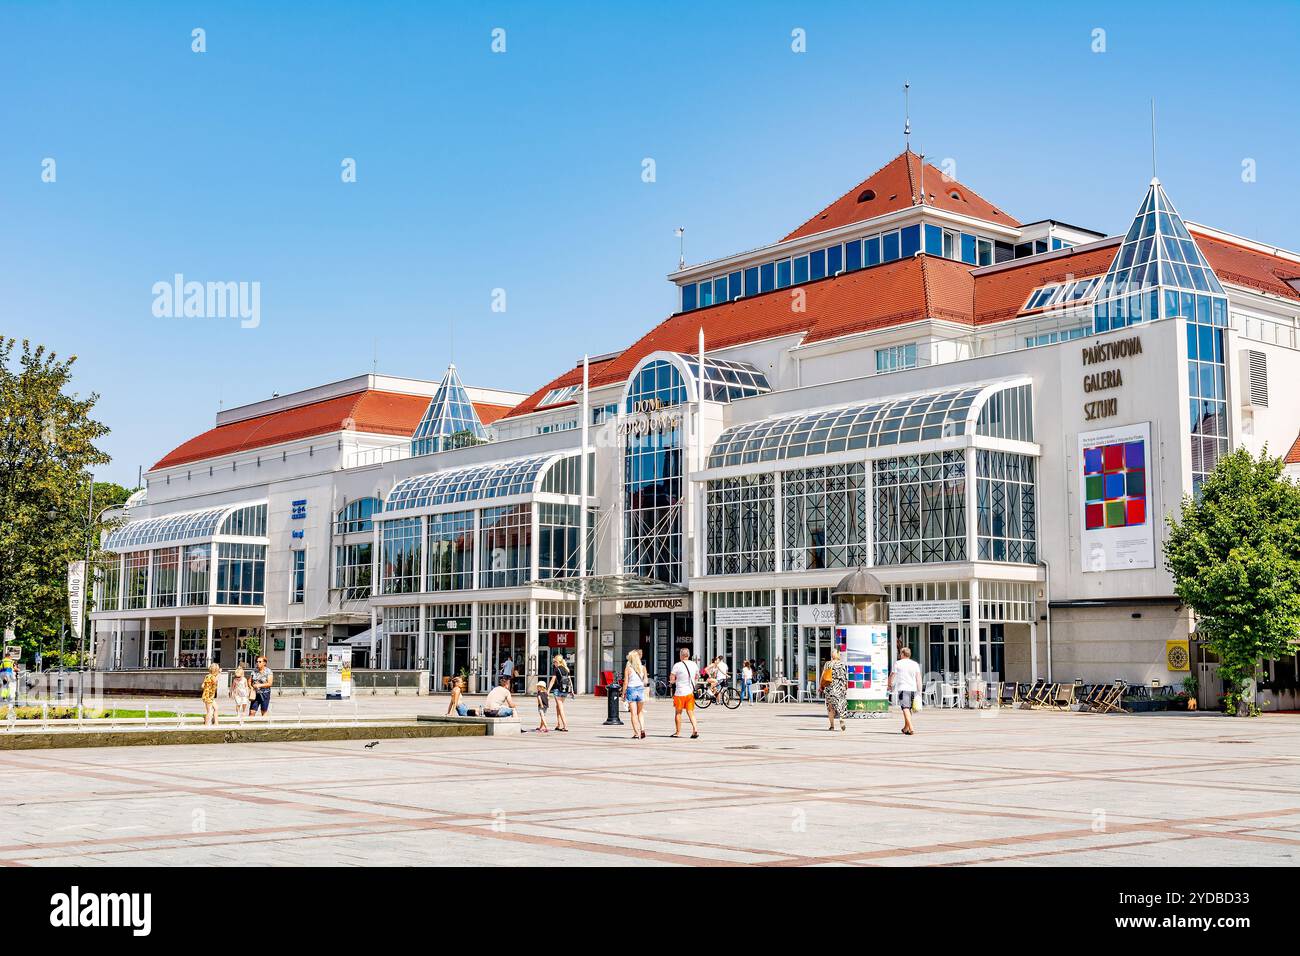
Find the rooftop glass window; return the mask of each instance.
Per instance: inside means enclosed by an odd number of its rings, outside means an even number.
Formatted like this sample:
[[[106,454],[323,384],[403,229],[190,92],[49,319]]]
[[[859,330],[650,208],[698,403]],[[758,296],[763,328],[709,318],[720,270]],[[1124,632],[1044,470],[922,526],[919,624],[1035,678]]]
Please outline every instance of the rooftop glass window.
[[[104,546],[106,550],[123,551],[180,541],[208,539],[219,533],[223,534],[262,537],[266,535],[266,503],[232,510],[230,506],[177,513],[134,521],[115,529],[106,536]],[[245,527],[242,515],[249,511],[260,512],[260,526],[254,522]],[[230,525],[235,516],[241,516],[237,527]]]

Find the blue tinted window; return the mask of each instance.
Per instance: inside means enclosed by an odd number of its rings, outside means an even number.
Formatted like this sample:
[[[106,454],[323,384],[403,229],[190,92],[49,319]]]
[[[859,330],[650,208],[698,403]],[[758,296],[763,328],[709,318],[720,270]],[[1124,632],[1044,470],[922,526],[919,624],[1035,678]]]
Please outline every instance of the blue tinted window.
[[[722,303],[728,301],[727,286],[727,281],[725,276],[714,280],[713,285],[713,295],[715,303]]]
[[[704,307],[713,304],[713,285],[711,281],[707,280],[699,283],[699,306]]]
[[[845,245],[844,250],[845,262],[844,267],[846,271],[854,271],[861,268],[862,264],[862,244],[860,240],[856,240],[850,242]]]
[[[864,248],[864,265],[876,265],[882,261],[881,248],[881,240],[880,236],[873,236],[864,240],[863,244]]]
[[[960,239],[960,249],[961,261],[970,264],[976,264],[976,237],[969,234],[962,233]]]
[[[777,263],[777,288],[785,288],[791,285],[791,263],[788,258]]]
[[[765,263],[760,268],[760,281],[761,291],[765,292],[773,290],[776,286],[776,280],[775,276],[776,270],[775,263]]]
[[[742,295],[742,273],[738,271],[728,275],[729,293],[729,299],[734,299]]]
[[[826,250],[817,250],[809,254],[809,270],[811,279],[820,279],[826,276]]]
[[[836,245],[828,248],[826,251],[827,261],[827,274],[832,276],[843,270],[843,246]]]
[[[892,261],[899,258],[899,251],[900,245],[898,232],[893,232],[882,235],[882,241],[883,251],[882,260],[886,262]]]
[[[693,283],[682,286],[682,311],[689,311],[697,308],[697,286]]]
[[[751,296],[760,292],[759,285],[759,272],[758,267],[751,267],[744,270],[744,295]]]
[[[809,277],[809,257],[805,255],[794,259],[794,282],[797,284],[807,282]]]
[[[919,225],[914,225],[905,227],[901,230],[901,257],[910,257],[920,250],[921,234]]]
[[[942,230],[937,226],[926,223],[924,236],[926,253],[931,255],[942,256],[943,252],[943,235]]]

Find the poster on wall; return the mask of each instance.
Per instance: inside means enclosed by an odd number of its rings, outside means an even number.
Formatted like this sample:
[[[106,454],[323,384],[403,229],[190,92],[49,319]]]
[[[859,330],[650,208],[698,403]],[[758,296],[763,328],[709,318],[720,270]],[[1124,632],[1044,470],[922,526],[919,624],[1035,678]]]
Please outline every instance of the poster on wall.
[[[1082,571],[1091,572],[1155,568],[1154,517],[1150,502],[1152,483],[1149,469],[1150,455],[1150,422],[1146,422],[1079,434],[1080,494],[1080,534]]]
[[[850,712],[872,712],[887,711],[889,706],[887,683],[889,664],[889,639],[888,626],[883,624],[841,626],[836,628],[836,643],[848,672],[847,695],[847,707]]]

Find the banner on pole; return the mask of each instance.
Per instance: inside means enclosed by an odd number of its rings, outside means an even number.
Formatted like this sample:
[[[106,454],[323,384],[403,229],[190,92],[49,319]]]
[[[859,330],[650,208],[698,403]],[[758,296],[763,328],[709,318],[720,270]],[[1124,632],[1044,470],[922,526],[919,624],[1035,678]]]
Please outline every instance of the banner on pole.
[[[68,593],[69,615],[72,637],[79,642],[82,636],[85,607],[86,561],[76,561],[69,564],[68,575]]]

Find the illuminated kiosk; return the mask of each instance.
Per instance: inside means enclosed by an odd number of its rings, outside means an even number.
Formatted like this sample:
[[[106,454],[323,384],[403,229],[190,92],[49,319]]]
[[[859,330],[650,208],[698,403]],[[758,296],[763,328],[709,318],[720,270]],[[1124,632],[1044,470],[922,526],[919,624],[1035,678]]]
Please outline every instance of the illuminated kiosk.
[[[888,596],[884,587],[874,575],[860,569],[843,578],[831,593],[836,610],[836,645],[848,671],[847,708],[850,716],[876,716],[889,710],[888,675],[891,662],[888,625]]]

